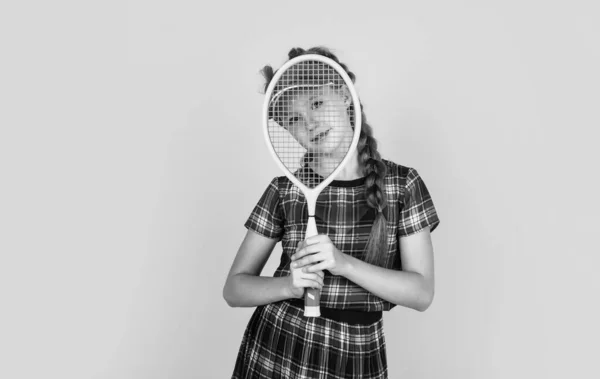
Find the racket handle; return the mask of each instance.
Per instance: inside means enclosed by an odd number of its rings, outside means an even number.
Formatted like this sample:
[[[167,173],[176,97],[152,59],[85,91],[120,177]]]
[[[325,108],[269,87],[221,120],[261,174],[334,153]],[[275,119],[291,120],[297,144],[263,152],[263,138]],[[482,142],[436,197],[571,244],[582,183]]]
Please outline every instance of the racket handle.
[[[305,302],[304,317],[320,317],[320,289],[306,288],[305,295]],[[308,220],[308,224],[305,237],[306,238],[318,235],[318,232],[314,216],[309,216]]]
[[[320,292],[318,289],[310,288],[306,288],[305,295],[305,300],[304,317],[320,317]]]

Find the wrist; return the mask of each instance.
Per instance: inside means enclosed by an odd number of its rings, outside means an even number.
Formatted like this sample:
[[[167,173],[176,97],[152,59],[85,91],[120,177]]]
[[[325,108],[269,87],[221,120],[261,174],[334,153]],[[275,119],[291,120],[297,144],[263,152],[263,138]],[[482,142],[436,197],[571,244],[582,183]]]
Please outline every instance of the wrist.
[[[289,276],[285,277],[281,277],[277,278],[282,281],[280,286],[281,290],[281,295],[282,295],[284,299],[296,299],[302,297],[302,295],[299,296],[295,295],[292,289],[291,282],[291,278],[292,277]]]
[[[343,263],[340,270],[340,275],[346,277],[351,276],[352,273],[354,269],[355,262],[355,258],[347,254],[342,253],[343,259]]]
[[[279,277],[277,278],[280,282],[279,286],[280,290],[280,294],[284,299],[288,299],[292,297],[293,297],[293,295],[290,288],[289,287],[289,281],[287,277]]]

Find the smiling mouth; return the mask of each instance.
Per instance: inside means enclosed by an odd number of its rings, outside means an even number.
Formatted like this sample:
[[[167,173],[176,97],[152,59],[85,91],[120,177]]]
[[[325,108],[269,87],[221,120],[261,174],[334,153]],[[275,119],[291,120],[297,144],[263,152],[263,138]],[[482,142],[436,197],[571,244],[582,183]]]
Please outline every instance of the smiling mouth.
[[[326,131],[318,134],[313,138],[310,141],[313,143],[318,143],[327,136],[330,131],[330,129]]]

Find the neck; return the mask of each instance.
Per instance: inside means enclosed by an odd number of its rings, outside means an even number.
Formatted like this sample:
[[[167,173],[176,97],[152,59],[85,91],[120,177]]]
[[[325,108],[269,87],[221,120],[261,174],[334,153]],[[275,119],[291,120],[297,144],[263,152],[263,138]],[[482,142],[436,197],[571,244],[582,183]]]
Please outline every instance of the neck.
[[[364,171],[358,160],[358,154],[356,150],[354,150],[346,164],[339,172],[335,179],[338,180],[352,180],[360,178],[364,176]],[[320,157],[319,160],[320,164],[318,168],[311,164],[311,168],[320,175],[325,177],[331,174],[331,172],[323,168],[332,167],[336,167],[340,159],[335,157]]]

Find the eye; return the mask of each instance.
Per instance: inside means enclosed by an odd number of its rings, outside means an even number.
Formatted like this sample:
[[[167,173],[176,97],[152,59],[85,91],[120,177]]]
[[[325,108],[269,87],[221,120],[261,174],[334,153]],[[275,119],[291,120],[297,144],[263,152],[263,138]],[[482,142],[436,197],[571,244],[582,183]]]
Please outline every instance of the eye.
[[[318,109],[323,105],[323,101],[321,100],[316,100],[311,103],[311,109],[314,110]]]
[[[287,124],[290,125],[291,125],[299,121],[300,119],[300,117],[296,116],[292,117],[291,117],[287,120]]]

